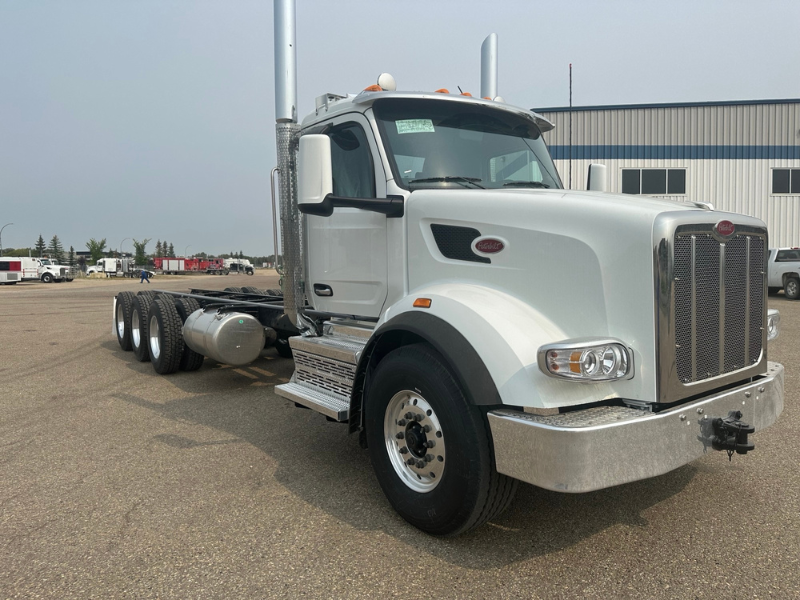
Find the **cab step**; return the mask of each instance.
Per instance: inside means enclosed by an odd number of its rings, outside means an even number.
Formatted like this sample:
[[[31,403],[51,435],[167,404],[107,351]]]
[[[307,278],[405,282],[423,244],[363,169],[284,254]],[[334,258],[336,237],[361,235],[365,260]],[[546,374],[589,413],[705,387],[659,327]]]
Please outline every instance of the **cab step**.
[[[295,363],[295,371],[290,383],[275,386],[275,390],[278,395],[323,414],[339,422],[348,421],[349,415],[350,399],[358,361],[373,329],[354,322],[334,323],[325,329],[326,335],[318,337],[293,337],[289,339]]]

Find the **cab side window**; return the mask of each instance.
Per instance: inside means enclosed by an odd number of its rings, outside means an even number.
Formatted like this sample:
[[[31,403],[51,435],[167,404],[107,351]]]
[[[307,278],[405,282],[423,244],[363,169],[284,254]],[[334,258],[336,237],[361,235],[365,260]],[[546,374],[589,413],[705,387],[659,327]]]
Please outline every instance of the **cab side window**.
[[[790,250],[783,250],[779,251],[776,258],[776,262],[791,262],[800,261],[800,250],[796,249],[792,249]]]
[[[333,194],[337,196],[360,198],[376,198],[374,170],[370,148],[365,133],[359,125],[352,123],[348,123],[334,128],[328,132],[331,141],[331,152],[333,183]]]

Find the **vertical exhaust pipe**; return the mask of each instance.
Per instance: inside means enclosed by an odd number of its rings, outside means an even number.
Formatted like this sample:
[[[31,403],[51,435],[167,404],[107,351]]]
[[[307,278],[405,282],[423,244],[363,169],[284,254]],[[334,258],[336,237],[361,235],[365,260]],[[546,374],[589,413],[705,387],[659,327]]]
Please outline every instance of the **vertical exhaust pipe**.
[[[299,128],[297,121],[296,15],[295,0],[274,0],[274,36],[276,136],[279,177],[279,192],[284,271],[283,278],[284,312],[293,324],[303,329],[299,316],[305,303],[302,287],[303,264],[301,250],[301,223],[297,203],[297,182],[296,163]]]
[[[483,42],[481,48],[481,86],[480,97],[493,99],[498,96],[498,39],[497,34],[491,33]]]

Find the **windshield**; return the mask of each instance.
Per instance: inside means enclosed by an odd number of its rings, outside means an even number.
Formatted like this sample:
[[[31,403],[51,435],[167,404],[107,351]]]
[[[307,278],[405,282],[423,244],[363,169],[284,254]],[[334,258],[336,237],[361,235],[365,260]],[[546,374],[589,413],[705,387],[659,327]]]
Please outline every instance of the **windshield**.
[[[561,182],[536,124],[523,116],[481,105],[421,99],[386,99],[376,101],[373,106],[398,184],[407,189],[451,187],[482,188],[562,188]]]

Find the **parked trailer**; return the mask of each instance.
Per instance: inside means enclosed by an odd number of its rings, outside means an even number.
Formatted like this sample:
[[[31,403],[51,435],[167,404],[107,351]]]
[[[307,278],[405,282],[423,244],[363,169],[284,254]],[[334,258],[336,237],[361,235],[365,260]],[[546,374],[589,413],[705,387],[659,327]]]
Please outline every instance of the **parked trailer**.
[[[510,504],[519,480],[562,493],[587,492],[664,474],[715,450],[744,455],[755,448],[748,435],[772,425],[784,408],[783,365],[768,361],[768,344],[779,332],[779,313],[767,308],[767,228],[761,220],[712,210],[708,205],[604,193],[604,167],[591,165],[588,192],[565,190],[540,134],[554,126],[537,114],[496,100],[496,81],[485,75],[480,97],[439,93],[399,92],[388,74],[356,96],[322,95],[302,125],[296,122],[294,7],[292,0],[275,0],[276,101],[281,223],[283,295],[252,288],[222,291],[194,290],[187,294],[121,292],[114,302],[114,324],[119,343],[162,374],[199,368],[204,356],[231,365],[247,364],[271,343],[285,356],[293,355],[295,370],[290,382],[275,387],[276,394],[346,425],[369,452],[378,482],[395,510],[414,526],[435,535],[457,535],[491,519]],[[490,38],[484,57],[488,74],[497,72]]]
[[[22,262],[19,258],[13,257],[15,258],[0,258],[0,284],[5,285],[14,285],[23,280],[23,269]]]

